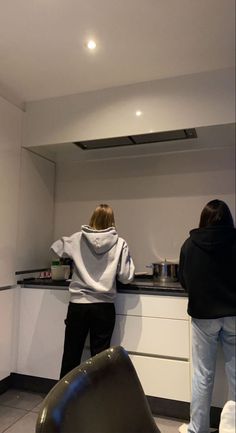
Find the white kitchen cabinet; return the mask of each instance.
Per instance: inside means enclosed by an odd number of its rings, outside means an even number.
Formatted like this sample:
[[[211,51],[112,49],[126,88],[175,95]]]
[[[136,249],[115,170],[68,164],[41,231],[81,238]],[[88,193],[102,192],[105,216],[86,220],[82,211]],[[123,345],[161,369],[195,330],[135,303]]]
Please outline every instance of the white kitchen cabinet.
[[[189,319],[187,313],[187,298],[183,297],[150,295],[128,294],[119,293],[116,302],[116,324],[112,339],[112,345],[121,345],[128,351],[133,362],[146,395],[157,397],[190,402],[190,334]]]
[[[20,171],[20,157],[21,135],[23,112],[18,108],[9,103],[0,97],[0,201],[1,205],[0,220],[0,287],[15,285],[16,255],[17,228],[18,218],[19,181]]]
[[[191,331],[189,318],[186,314],[187,298],[183,297],[118,293],[116,301],[116,324],[112,339],[112,345],[122,345],[128,352],[134,365],[146,395],[167,399],[189,402],[191,390]],[[18,295],[19,317],[16,318],[18,341],[16,363],[12,370],[10,370],[10,344],[12,332],[12,291],[0,291],[0,315],[3,325],[1,329],[0,354],[4,353],[1,362],[1,377],[8,375],[12,371],[21,374],[58,380],[60,369],[64,337],[64,325],[70,293],[66,290],[35,288],[18,288]],[[221,407],[226,399],[227,391],[222,354],[220,350],[220,358],[217,363],[216,381],[213,396],[213,405]],[[83,355],[83,360],[91,356],[87,347]]]
[[[0,380],[1,380],[9,376],[12,371],[14,367],[13,362],[13,334],[14,330],[13,326],[14,310],[14,289],[8,289],[6,290],[0,290]]]
[[[16,373],[53,379],[58,379],[60,370],[64,338],[64,328],[65,330],[64,320],[66,316],[69,297],[68,291],[62,290],[38,289],[21,288],[20,299],[20,305],[18,339],[18,353],[16,367]]]
[[[124,294],[119,293],[116,302],[117,315],[115,328],[112,340],[112,345],[122,345],[130,354],[146,394],[166,398],[189,401],[190,386],[189,381],[189,323],[185,313],[187,299],[183,298],[146,295]],[[64,336],[64,320],[66,316],[69,294],[67,290],[55,290],[36,288],[20,288],[18,343],[18,353],[15,373],[54,379],[58,379],[60,369]],[[83,359],[90,356],[87,349]],[[137,315],[143,312],[145,316]],[[167,318],[160,317],[167,314]],[[123,310],[124,314],[120,314]]]

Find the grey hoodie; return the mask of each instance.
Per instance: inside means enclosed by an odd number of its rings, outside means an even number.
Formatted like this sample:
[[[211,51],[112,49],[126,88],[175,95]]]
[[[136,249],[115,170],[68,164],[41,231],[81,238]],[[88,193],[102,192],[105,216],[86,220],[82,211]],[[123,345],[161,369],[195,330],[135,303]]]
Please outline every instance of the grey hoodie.
[[[71,302],[78,303],[107,302],[113,302],[116,294],[116,278],[124,284],[131,282],[134,276],[134,265],[129,253],[128,246],[124,239],[119,238],[115,228],[111,227],[104,230],[95,230],[85,225],[81,227],[81,231],[76,233],[69,237],[63,237],[55,242],[50,248],[60,257],[70,257],[74,263],[74,270],[69,288],[71,295]]]

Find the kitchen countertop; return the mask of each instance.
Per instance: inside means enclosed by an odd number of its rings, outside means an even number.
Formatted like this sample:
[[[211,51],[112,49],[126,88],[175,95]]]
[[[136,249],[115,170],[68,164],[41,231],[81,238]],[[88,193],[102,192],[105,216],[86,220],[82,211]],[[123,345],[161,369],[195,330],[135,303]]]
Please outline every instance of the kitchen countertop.
[[[165,296],[177,296],[186,297],[187,294],[182,287],[179,282],[175,282],[163,283],[159,281],[154,280],[151,276],[146,275],[144,276],[135,276],[134,280],[129,284],[123,284],[117,281],[117,291],[120,293],[143,294],[153,294]],[[69,287],[70,281],[68,280],[53,280],[49,278],[28,278],[18,282],[22,287],[29,288],[41,288],[48,289],[65,290]]]

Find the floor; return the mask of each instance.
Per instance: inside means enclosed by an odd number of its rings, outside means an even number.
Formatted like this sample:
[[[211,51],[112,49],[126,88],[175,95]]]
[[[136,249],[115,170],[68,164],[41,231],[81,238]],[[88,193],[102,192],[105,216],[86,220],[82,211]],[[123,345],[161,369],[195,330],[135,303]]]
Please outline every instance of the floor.
[[[0,395],[0,433],[35,433],[35,425],[38,414],[44,395],[22,391],[18,391],[12,389]],[[154,417],[155,420],[162,433],[178,433],[178,428],[183,422],[176,420],[158,417]]]

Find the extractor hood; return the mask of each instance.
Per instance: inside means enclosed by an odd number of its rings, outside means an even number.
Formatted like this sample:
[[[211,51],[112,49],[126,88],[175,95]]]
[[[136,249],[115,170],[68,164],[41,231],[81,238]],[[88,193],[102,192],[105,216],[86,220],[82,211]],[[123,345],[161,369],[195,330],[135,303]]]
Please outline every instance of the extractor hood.
[[[91,150],[108,148],[126,146],[140,145],[150,143],[156,143],[168,141],[173,141],[180,140],[197,138],[197,134],[195,128],[189,128],[191,129],[186,129],[167,131],[136,135],[108,138],[91,140],[74,142],[75,145],[79,147],[83,150]]]

